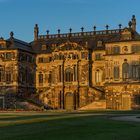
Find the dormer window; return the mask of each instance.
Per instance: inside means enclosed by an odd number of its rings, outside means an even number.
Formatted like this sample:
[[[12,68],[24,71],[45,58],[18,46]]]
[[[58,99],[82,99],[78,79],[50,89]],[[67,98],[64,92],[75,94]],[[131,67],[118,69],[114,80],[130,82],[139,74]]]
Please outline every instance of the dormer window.
[[[11,60],[13,57],[12,53],[9,52],[5,54],[5,59],[7,60]]]
[[[103,42],[102,41],[98,41],[97,43],[97,47],[102,47],[103,46]]]
[[[96,53],[98,54],[95,54],[95,60],[102,60],[102,57],[100,53]]]
[[[127,29],[129,28],[125,28],[121,34],[121,40],[131,40],[132,38],[131,32]]]
[[[41,51],[42,50],[46,50],[46,45],[42,45]]]

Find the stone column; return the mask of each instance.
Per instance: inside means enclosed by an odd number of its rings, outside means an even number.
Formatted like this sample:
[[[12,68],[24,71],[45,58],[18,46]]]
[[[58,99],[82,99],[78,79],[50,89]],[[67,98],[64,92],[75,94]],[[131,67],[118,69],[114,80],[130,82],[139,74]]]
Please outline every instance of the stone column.
[[[76,98],[76,109],[79,108],[79,94],[76,90],[75,94]]]
[[[65,61],[63,61],[62,70],[62,83],[63,81],[62,90],[63,88],[61,96],[62,95],[61,97],[63,99],[61,100],[62,102],[62,109],[65,109],[65,99],[64,95],[65,97],[64,91],[65,93],[65,86],[64,82],[65,80],[64,73],[65,75],[64,68]]]
[[[59,102],[59,107],[61,110],[62,106],[62,95],[60,94],[62,94],[60,90],[59,95],[59,100],[58,98]]]
[[[77,94],[76,98],[77,102],[76,100],[77,108],[81,107],[80,106],[80,84],[79,86],[80,81],[79,77],[81,76],[79,76],[80,72],[79,65],[80,61],[77,62],[77,68],[76,66],[77,70],[77,83],[78,83],[77,88],[77,92],[76,96]]]
[[[61,64],[61,76],[60,79],[61,77],[61,82],[63,82],[63,66]]]
[[[77,69],[77,65],[74,65],[74,81],[77,81],[77,73],[78,73]]]

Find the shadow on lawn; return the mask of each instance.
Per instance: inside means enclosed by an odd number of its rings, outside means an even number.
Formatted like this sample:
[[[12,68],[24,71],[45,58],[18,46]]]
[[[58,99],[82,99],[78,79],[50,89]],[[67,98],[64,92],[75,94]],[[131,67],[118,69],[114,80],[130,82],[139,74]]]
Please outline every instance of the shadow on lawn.
[[[107,116],[110,118],[110,114],[112,116],[118,115],[122,116],[120,115],[125,115],[129,114],[127,115],[131,114],[129,115],[133,114],[131,115],[136,114],[140,114],[140,111],[110,111],[112,110],[104,111],[95,111],[97,110],[93,111],[92,110],[90,111],[83,111],[67,112],[59,112],[61,113],[55,112],[47,112],[41,113],[41,115],[38,114],[40,113],[36,113],[36,115],[31,113],[29,113],[29,115],[24,114],[23,112],[22,116],[20,113],[20,115],[17,113],[12,114],[14,115],[10,114],[0,114],[0,121],[15,121],[26,120],[46,118],[61,117],[62,115],[62,117],[66,116],[66,117],[74,115],[81,116],[79,115],[84,115],[84,114],[88,116],[88,114]]]
[[[41,119],[41,118],[57,117],[58,115],[34,115],[32,116],[30,115],[30,116],[21,116],[21,115],[20,116],[15,116],[15,117],[3,117],[3,118],[0,118],[0,121],[18,121],[21,120],[22,121],[23,120],[39,119],[40,118]],[[60,116],[60,115],[59,115]]]
[[[46,140],[44,139],[51,140],[70,140],[74,139],[79,140],[109,140],[138,140],[139,137],[140,139],[139,129],[140,131],[140,124],[135,123],[121,122],[110,120],[107,118],[103,116],[75,116],[70,113],[71,114],[67,113],[64,115],[65,114],[59,115],[45,115],[25,116],[17,117],[17,120],[21,121],[21,123],[1,127],[0,130],[0,140]],[[30,123],[23,123],[22,120],[27,120],[30,119],[38,119],[34,122]],[[44,118],[49,118],[45,120],[44,119]]]

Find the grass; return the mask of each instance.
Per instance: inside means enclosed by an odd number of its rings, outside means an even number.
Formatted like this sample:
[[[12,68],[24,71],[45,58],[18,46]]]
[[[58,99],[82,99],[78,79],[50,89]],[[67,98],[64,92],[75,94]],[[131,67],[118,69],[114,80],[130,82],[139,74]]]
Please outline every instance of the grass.
[[[131,114],[139,114],[139,110],[138,112],[105,112],[101,112],[89,111],[90,112],[74,113],[20,113],[10,113],[12,114],[2,113],[0,115],[0,140],[140,140],[140,132],[139,134],[140,127],[140,123],[128,122],[117,121],[111,120],[107,117],[109,116],[110,118],[110,114],[114,116],[114,115]],[[92,116],[88,116],[89,113],[89,115],[93,114]],[[102,113],[102,115],[97,114]],[[83,116],[86,115],[87,113],[87,116]]]

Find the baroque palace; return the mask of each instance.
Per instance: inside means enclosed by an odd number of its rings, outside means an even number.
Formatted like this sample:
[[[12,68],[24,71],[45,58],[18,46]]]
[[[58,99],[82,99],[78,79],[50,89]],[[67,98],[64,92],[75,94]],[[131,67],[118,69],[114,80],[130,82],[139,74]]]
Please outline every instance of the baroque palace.
[[[6,108],[11,106],[13,102],[12,99],[23,98],[29,98],[35,95],[39,101],[46,106],[56,109],[77,109],[91,105],[94,108],[120,110],[140,109],[140,36],[136,30],[136,19],[133,14],[131,21],[128,23],[128,27],[122,28],[121,23],[118,29],[110,30],[108,25],[106,25],[106,29],[101,31],[96,31],[96,26],[93,27],[93,31],[85,32],[83,27],[81,28],[81,32],[73,33],[71,27],[68,33],[62,35],[59,29],[57,34],[49,35],[49,29],[45,35],[40,35],[37,23],[34,28],[34,41],[28,43],[14,38],[13,32],[10,33],[10,37],[7,41],[0,37],[0,108]]]

